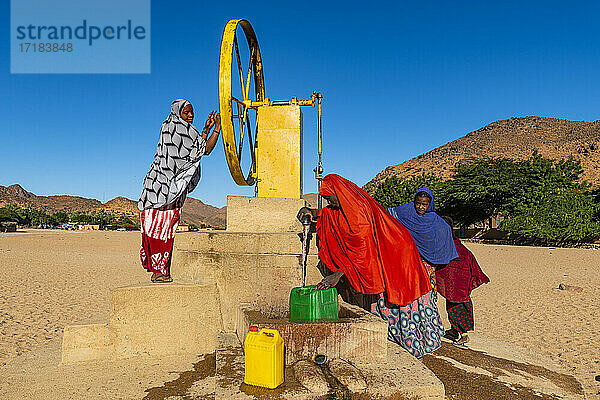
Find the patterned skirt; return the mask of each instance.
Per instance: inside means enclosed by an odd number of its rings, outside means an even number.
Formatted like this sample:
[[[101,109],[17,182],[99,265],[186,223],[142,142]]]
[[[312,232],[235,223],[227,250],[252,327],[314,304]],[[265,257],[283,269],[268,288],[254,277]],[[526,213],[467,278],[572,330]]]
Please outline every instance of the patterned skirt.
[[[377,302],[373,303],[371,307],[371,312],[375,315],[380,317],[388,322],[388,340],[396,343],[400,345],[416,357],[420,357],[436,350],[441,347],[441,339],[445,332],[443,326],[436,304],[436,297],[432,290],[407,306],[400,307],[386,302],[385,298],[382,293]]]
[[[474,328],[473,303],[469,296],[468,301],[457,303],[446,300],[446,309],[451,327],[462,333],[473,330]]]
[[[435,267],[424,259],[422,259],[423,263],[430,278],[430,282],[435,295],[437,300],[437,284],[435,272]]]
[[[149,209],[142,211],[140,216],[141,220],[142,242],[140,253],[141,262],[143,267],[150,272],[156,273],[160,273],[166,276],[170,275],[170,261],[173,245],[175,233],[180,219],[180,208],[176,207],[168,210],[154,209]]]

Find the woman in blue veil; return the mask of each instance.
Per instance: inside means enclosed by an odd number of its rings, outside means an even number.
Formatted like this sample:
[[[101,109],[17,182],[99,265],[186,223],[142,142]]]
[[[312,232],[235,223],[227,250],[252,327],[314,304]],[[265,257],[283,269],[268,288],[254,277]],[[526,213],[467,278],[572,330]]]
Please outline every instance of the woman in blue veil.
[[[400,206],[389,208],[390,214],[396,218],[408,229],[416,244],[419,252],[430,274],[432,285],[435,290],[435,269],[447,264],[452,260],[458,257],[458,254],[453,239],[452,231],[450,227],[435,211],[435,205],[433,192],[427,187],[417,189],[415,196],[414,201]]]

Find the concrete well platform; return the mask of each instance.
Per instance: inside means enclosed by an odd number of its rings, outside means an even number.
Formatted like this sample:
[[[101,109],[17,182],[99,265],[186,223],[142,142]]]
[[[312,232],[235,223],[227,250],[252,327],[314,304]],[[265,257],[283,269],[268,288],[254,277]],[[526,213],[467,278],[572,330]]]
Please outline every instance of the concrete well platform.
[[[284,383],[275,389],[270,390],[244,384],[244,357],[241,345],[236,336],[231,334],[220,335],[216,356],[216,385],[215,398],[236,400],[249,399],[356,399],[443,400],[445,395],[444,386],[441,381],[418,360],[389,342],[383,350],[384,362],[378,363],[352,363],[360,372],[367,385],[366,389],[354,392],[340,383],[341,379],[330,371],[326,364],[323,369],[329,388],[326,393],[313,391],[311,386],[307,387],[301,383],[302,378],[295,375],[293,365],[286,365]],[[318,366],[314,363],[314,368],[320,370]]]
[[[175,282],[168,284],[150,284],[114,289],[111,293],[110,319],[107,323],[71,325],[65,328],[63,338],[63,362],[116,359],[146,355],[156,356],[189,352],[197,353],[214,351],[216,334],[221,331],[235,332],[237,320],[237,310],[240,304],[249,304],[263,312],[287,315],[289,306],[289,294],[292,288],[301,285],[301,239],[297,233],[204,231],[205,232],[177,234],[171,272]],[[318,283],[322,277],[314,266],[318,262],[314,238],[310,243],[310,252],[308,256],[307,283]]]
[[[72,325],[65,328],[63,338],[63,362],[126,358],[141,355],[155,356],[188,353],[214,352],[217,332],[235,332],[238,306],[243,303],[250,304],[262,312],[287,315],[290,291],[301,284],[301,261],[302,243],[299,233],[303,229],[296,218],[297,210],[306,204],[300,199],[255,198],[229,196],[228,201],[228,231],[206,231],[195,233],[177,233],[170,272],[176,282],[169,284],[150,284],[111,290],[110,320],[105,323]],[[318,262],[314,238],[309,246],[307,283],[318,283],[322,277],[315,267]]]
[[[386,361],[387,336],[388,325],[382,320],[358,307],[340,301],[339,319],[331,320],[290,320],[286,315],[275,318],[264,314],[248,305],[240,306],[236,331],[239,342],[243,343],[251,325],[256,325],[259,329],[264,328],[276,329],[283,338],[285,345],[285,356],[286,364],[292,364],[301,359],[313,359],[317,355],[325,355],[330,359],[339,358],[353,362],[381,363]]]
[[[236,334],[218,334],[216,351],[202,355],[188,354],[135,357],[118,360],[100,360],[76,363],[61,363],[61,343],[55,341],[22,355],[0,368],[0,399],[27,400],[57,399],[72,400],[113,399],[286,399],[323,399],[302,386],[294,373],[293,366],[287,366],[284,385],[272,391],[243,385],[243,354],[241,345]],[[440,350],[419,360],[391,342],[387,343],[387,363],[354,363],[366,380],[369,389],[359,393],[351,393],[339,385],[331,389],[348,399],[389,399],[516,400],[584,400],[582,387],[576,379],[551,361],[521,347],[472,333],[470,348],[464,349],[445,344]]]
[[[253,228],[256,232],[215,231],[177,234],[171,272],[175,282],[170,284],[150,284],[116,289],[111,292],[110,320],[103,323],[73,325],[65,328],[62,345],[33,352],[0,369],[0,398],[36,399],[41,398],[81,399],[102,398],[140,399],[183,399],[192,398],[215,399],[313,399],[331,397],[358,399],[451,399],[455,400],[538,399],[583,399],[582,387],[574,378],[551,362],[519,347],[473,334],[467,350],[446,344],[435,353],[418,360],[397,345],[387,341],[386,324],[362,310],[354,312],[358,317],[342,312],[340,321],[326,325],[313,322],[298,325],[287,320],[290,290],[301,285],[301,253],[300,226],[293,219],[302,202],[298,198],[281,204],[258,205],[264,200],[240,200],[237,230]],[[272,391],[243,385],[244,359],[241,342],[250,324],[279,328],[286,340],[288,363],[285,384]],[[317,352],[351,364],[366,382],[366,388],[354,392],[328,371],[327,394],[315,392],[295,371],[300,359],[313,357]],[[261,227],[261,214],[252,214],[252,220],[243,212],[253,201],[259,210],[273,206],[283,211],[276,227]],[[315,267],[318,261],[314,237],[308,255],[307,284],[317,283],[322,277]],[[342,309],[352,311],[351,306],[342,305]]]
[[[301,286],[302,277],[301,262],[302,242],[297,232],[277,233],[270,232],[256,233],[216,231],[177,234],[172,265],[172,275],[176,281],[202,284],[213,283],[217,285],[221,310],[234,310],[223,314],[223,325],[226,332],[234,332],[236,324],[236,311],[240,304],[249,304],[269,314],[287,315],[289,309],[289,295],[293,287]],[[323,278],[315,267],[319,261],[314,236],[310,243],[310,250],[307,260],[307,284],[316,284]]]

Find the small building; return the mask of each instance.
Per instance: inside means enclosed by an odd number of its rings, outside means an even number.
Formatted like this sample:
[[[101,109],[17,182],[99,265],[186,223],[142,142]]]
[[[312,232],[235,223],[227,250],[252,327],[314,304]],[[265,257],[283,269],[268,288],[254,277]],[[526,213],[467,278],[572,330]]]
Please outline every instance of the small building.
[[[0,232],[16,232],[17,230],[17,223],[12,221],[7,221],[5,222],[0,222]]]
[[[179,225],[178,226],[176,232],[188,232],[190,230],[189,225],[185,224],[181,224]]]

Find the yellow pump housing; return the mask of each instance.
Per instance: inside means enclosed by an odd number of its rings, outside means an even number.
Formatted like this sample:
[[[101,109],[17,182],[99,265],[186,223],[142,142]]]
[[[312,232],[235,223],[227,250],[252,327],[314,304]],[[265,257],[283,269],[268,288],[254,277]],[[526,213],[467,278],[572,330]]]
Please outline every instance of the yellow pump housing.
[[[244,383],[251,385],[274,389],[284,382],[284,342],[278,331],[274,329],[263,328],[259,331],[249,331],[244,341],[245,365],[245,372]]]
[[[258,138],[260,145],[256,152],[257,166],[257,197],[294,198],[302,198],[302,113],[299,105],[284,105],[282,106],[260,107],[258,111],[258,118],[260,129]]]
[[[321,160],[321,102],[323,95],[314,91],[309,99],[303,100],[293,97],[289,100],[277,101],[266,98],[263,62],[255,32],[250,23],[243,19],[232,19],[226,25],[222,37],[219,68],[219,100],[225,155],[233,179],[240,186],[255,186],[255,195],[259,197],[300,199],[302,195],[303,131],[301,106],[317,107],[318,163],[314,177],[320,182],[323,170]],[[242,168],[242,157],[243,153],[245,163],[250,165]]]

